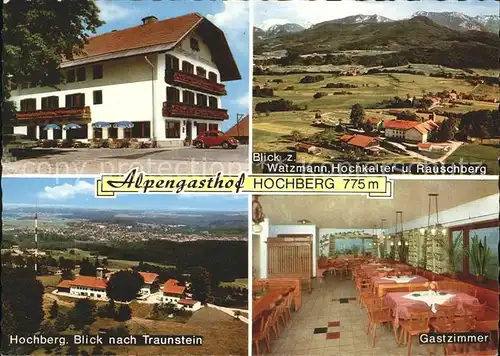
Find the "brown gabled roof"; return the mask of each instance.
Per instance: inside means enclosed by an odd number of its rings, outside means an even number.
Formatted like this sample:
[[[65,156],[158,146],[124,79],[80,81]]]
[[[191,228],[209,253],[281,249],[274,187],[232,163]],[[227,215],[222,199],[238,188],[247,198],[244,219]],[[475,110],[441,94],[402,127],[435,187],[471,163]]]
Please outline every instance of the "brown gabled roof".
[[[357,147],[365,148],[374,143],[378,143],[378,141],[376,138],[368,136],[355,134],[356,135],[344,135],[339,139],[342,141],[350,145],[356,146]]]
[[[158,274],[154,273],[143,272],[139,272],[139,274],[143,277],[145,285],[146,284],[152,284],[159,276]]]
[[[57,286],[57,288],[70,288],[71,286],[71,282],[74,282],[71,280],[62,280]]]
[[[106,289],[106,281],[102,279],[96,277],[90,276],[77,276],[74,280],[70,281],[70,285],[73,286],[80,286],[84,287],[93,288]]]
[[[165,293],[181,295],[184,293],[185,289],[185,287],[183,286],[169,285],[165,284],[163,290]]]
[[[391,120],[385,122],[384,125],[385,128],[398,129],[403,130],[407,130],[416,126],[420,123],[416,121],[404,120]]]
[[[240,122],[236,124],[232,127],[226,132],[226,135],[231,136],[244,136],[249,137],[249,117],[247,114]]]
[[[197,13],[191,13],[186,15],[145,24],[121,30],[114,31],[91,37],[85,45],[82,54],[74,55],[73,60],[64,60],[60,68],[65,68],[119,58],[170,50],[180,43],[190,32],[195,31],[199,34],[211,49],[212,57],[220,72],[222,81],[237,80],[242,78],[237,67],[224,34],[220,29],[204,17]]]
[[[196,300],[188,299],[178,299],[180,300],[176,303],[183,305],[191,305],[191,306],[197,303],[197,301]]]

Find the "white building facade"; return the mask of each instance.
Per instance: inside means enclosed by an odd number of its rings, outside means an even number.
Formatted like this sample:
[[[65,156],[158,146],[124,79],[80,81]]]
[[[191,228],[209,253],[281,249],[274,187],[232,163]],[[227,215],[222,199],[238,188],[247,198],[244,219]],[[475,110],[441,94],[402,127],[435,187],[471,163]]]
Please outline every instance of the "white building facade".
[[[11,93],[18,111],[14,133],[24,134],[37,139],[70,139],[88,141],[95,139],[133,139],[151,141],[157,146],[181,145],[207,130],[220,130],[224,120],[228,119],[227,110],[222,108],[222,97],[227,94],[225,87],[221,82],[242,79],[222,31],[199,14],[189,14],[181,17],[159,21],[153,16],[144,18],[142,25],[97,36],[90,38],[84,49],[85,55],[61,63],[61,73],[65,79],[55,87],[24,83],[19,84]],[[60,129],[44,129],[49,124],[57,124]],[[68,124],[77,124],[81,128],[69,129]],[[132,123],[133,127],[117,124],[121,122]]]

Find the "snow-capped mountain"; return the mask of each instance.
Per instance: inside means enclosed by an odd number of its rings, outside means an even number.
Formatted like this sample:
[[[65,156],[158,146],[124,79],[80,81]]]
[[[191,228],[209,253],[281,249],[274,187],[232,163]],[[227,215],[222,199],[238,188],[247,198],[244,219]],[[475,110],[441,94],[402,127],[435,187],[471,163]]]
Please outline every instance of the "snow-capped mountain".
[[[271,26],[266,32],[266,37],[274,37],[279,36],[284,34],[300,32],[306,29],[302,26],[298,24],[294,23],[287,23],[285,24],[279,24]]]
[[[381,23],[390,22],[394,20],[378,15],[364,15],[358,14],[360,15],[355,15],[323,22],[314,25],[313,28],[327,24],[354,24],[375,23]]]
[[[426,17],[442,26],[450,28],[454,30],[463,31],[468,31],[472,30],[481,31],[498,32],[499,28],[499,15],[481,15],[474,17],[457,12],[432,12],[420,11],[413,14],[412,17],[421,16]]]

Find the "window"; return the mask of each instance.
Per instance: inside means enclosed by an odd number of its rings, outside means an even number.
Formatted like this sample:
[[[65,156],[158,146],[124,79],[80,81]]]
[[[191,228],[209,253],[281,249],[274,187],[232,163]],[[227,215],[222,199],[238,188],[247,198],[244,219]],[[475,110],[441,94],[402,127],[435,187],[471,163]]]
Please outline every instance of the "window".
[[[32,98],[34,99],[25,99],[20,101],[20,111],[35,111],[36,109],[36,99]]]
[[[66,71],[66,81],[67,83],[71,83],[75,82],[75,70],[73,69]]]
[[[197,105],[200,106],[207,106],[207,96],[203,94],[197,94]]]
[[[209,124],[209,130],[212,131],[218,131],[218,124]]]
[[[166,124],[166,138],[180,138],[180,121],[168,121],[167,119]]]
[[[180,102],[180,94],[179,90],[174,87],[169,86],[168,85],[166,94],[167,96],[167,102],[172,103],[176,103]]]
[[[202,67],[196,67],[196,74],[201,77],[206,78],[207,74],[206,70]]]
[[[191,49],[196,50],[194,51],[198,51],[200,50],[199,47],[199,43],[197,39],[193,38],[191,38],[190,41],[190,45]]]
[[[184,61],[182,63],[182,71],[187,73],[194,74],[194,66],[190,62]]]
[[[76,80],[79,81],[85,81],[86,77],[86,72],[85,67],[81,68],[78,68],[76,74]]]
[[[489,227],[469,230],[469,249],[472,245],[472,241],[475,236],[483,245],[486,240],[486,246],[490,249],[490,253],[489,257],[486,261],[486,279],[498,280],[498,249],[499,233],[498,226],[492,226],[494,227]],[[471,259],[469,259],[469,270],[470,274],[475,274],[474,265]]]
[[[206,130],[207,132],[207,124],[205,123],[197,123],[197,131],[198,135],[200,135],[204,133]]]
[[[166,54],[165,56],[166,68],[167,70],[178,71],[179,69],[179,59],[176,57],[169,54]]]
[[[59,108],[59,97],[55,96],[49,96],[51,97],[46,97],[42,98],[42,109],[55,109]]]
[[[82,92],[81,94],[74,94],[66,95],[66,105],[64,105],[68,108],[79,107],[84,107],[85,105],[85,96]]]
[[[114,127],[109,127],[108,130],[108,138],[117,138],[118,136],[118,129]]]
[[[75,129],[67,130],[66,135],[67,139],[87,139],[88,137],[88,125],[86,124],[80,124],[81,128],[77,129]],[[56,131],[60,131],[62,130],[58,130]]]
[[[216,97],[214,97],[210,96],[209,98],[208,96],[208,106],[213,108],[217,108],[218,106],[218,102]]]
[[[93,66],[93,79],[99,79],[103,78],[103,66],[102,64],[98,64]]]
[[[183,93],[183,103],[193,105],[195,105],[194,93],[190,91],[184,90]]]
[[[140,122],[133,122],[135,126],[131,128],[131,137],[134,138],[150,138],[150,122],[148,121],[144,121]]]
[[[218,82],[218,78],[216,73],[212,72],[209,72],[208,75],[209,80],[212,82],[216,83]]]
[[[103,103],[103,99],[102,90],[95,90],[97,91],[93,91],[93,104],[96,105],[101,104]]]

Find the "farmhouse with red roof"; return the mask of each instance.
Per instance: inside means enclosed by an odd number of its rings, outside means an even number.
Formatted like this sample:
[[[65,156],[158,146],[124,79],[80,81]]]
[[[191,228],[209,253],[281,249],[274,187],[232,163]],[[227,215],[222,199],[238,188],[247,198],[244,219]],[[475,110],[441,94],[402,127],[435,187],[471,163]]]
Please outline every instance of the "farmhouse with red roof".
[[[159,275],[155,273],[143,272],[138,272],[143,278],[144,279],[144,283],[142,287],[139,292],[142,296],[146,296],[156,292],[159,290],[159,285],[158,281]]]
[[[439,128],[438,124],[431,120],[428,120],[424,122],[413,121],[407,120],[392,120],[384,123],[385,131],[385,137],[392,138],[404,141],[415,143],[426,143],[431,132]]]
[[[20,78],[12,78],[17,82],[11,98],[18,109],[14,133],[27,135],[34,139],[72,139],[84,142],[100,139],[117,139],[130,138],[155,141],[158,146],[180,146],[208,130],[220,130],[223,121],[229,118],[227,110],[222,107],[222,97],[228,94],[223,82],[239,80],[241,76],[223,31],[206,18],[197,13],[161,20],[151,15],[137,20],[137,26],[121,29],[90,37],[80,54],[63,60],[59,68],[63,78],[62,83],[53,83],[58,87],[25,82]],[[71,130],[65,129],[69,123],[74,124]],[[57,125],[58,129],[53,126],[45,127],[50,124]]]

